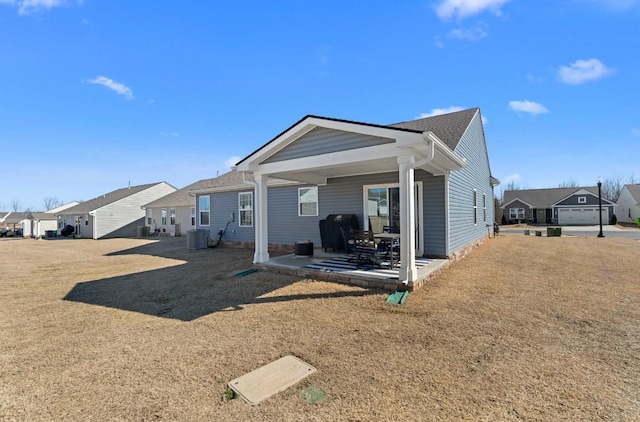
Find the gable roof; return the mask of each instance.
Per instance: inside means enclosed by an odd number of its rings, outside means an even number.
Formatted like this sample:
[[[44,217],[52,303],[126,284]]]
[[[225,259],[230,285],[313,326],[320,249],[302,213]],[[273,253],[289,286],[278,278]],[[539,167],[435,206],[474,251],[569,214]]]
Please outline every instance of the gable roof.
[[[454,150],[477,112],[479,108],[475,108],[434,116],[394,124],[388,126],[390,127],[413,130],[421,132],[426,132],[431,131],[450,148]]]
[[[132,195],[143,191],[164,182],[159,182],[157,183],[153,183],[118,189],[90,200],[82,202],[75,206],[68,208],[56,213],[56,215],[72,215],[85,214],[120,200]]]
[[[596,185],[591,187],[580,187],[558,188],[537,189],[517,190],[504,190],[503,208],[505,207],[515,200],[519,200],[531,205],[534,208],[550,208],[556,203],[564,199],[581,190],[585,190],[596,196],[598,195],[598,189]],[[602,201],[606,201],[604,197]]]
[[[375,128],[386,129],[393,129],[399,131],[418,133],[431,132],[447,146],[453,151],[457,145],[470,123],[474,115],[478,112],[479,108],[475,108],[429,117],[387,125],[383,125],[350,120],[319,116],[317,115],[307,115],[276,136],[268,142],[235,164],[237,165],[242,163],[261,150],[270,145],[287,132],[302,122],[308,119],[319,119],[328,121],[345,123]]]
[[[16,224],[23,220],[28,219],[31,214],[31,212],[26,211],[28,212],[10,212],[3,218],[3,222],[6,224]]]
[[[623,186],[625,187],[623,188],[627,188],[633,199],[640,203],[640,184],[628,184]]]
[[[209,185],[211,179],[203,179],[186,186],[163,197],[144,205],[142,208],[157,208],[180,207],[191,207],[195,205],[195,198],[189,195],[189,191],[193,189],[198,189]]]

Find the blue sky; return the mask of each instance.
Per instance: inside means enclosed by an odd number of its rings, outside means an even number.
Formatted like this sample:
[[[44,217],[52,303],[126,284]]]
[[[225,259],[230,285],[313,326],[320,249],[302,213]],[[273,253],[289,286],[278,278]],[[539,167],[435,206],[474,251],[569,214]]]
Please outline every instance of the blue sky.
[[[63,201],[86,200],[128,185],[165,181],[180,188],[197,180],[216,176],[307,114],[312,114],[379,124],[391,124],[449,110],[481,107],[493,176],[526,188],[554,187],[568,181],[594,186],[598,177],[640,178],[640,0],[544,0],[322,1],[246,1],[0,0],[0,146],[2,150],[0,208],[9,211],[16,200],[20,209],[42,210],[47,196]]]

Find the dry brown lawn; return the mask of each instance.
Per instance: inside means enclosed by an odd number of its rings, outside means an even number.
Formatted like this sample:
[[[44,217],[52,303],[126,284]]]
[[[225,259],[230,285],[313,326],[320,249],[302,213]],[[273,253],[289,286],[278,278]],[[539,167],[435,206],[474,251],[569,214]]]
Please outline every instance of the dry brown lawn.
[[[418,291],[410,294],[405,305],[386,304],[386,292],[259,272],[237,279],[234,274],[251,267],[252,251],[224,248],[186,251],[186,239],[40,240],[0,240],[0,420],[39,421],[138,420],[286,421],[469,420],[524,420],[533,421],[580,420],[631,421],[640,419],[640,284],[638,273],[640,242],[630,239],[525,236],[504,234],[488,241]],[[318,368],[317,374],[254,407],[239,399],[223,400],[226,382],[290,353]],[[328,398],[316,405],[304,401],[302,390],[310,385],[325,390]]]

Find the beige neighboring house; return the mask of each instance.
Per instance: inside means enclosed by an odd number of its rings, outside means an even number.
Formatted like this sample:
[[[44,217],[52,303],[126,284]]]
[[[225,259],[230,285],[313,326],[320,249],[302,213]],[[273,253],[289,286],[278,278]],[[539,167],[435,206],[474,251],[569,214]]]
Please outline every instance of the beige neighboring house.
[[[75,227],[75,237],[96,239],[118,237],[135,237],[138,233],[138,227],[145,225],[145,213],[142,206],[165,196],[177,190],[176,188],[165,182],[154,183],[123,188],[116,190],[55,213],[58,218]]]
[[[195,229],[195,197],[189,195],[189,191],[206,187],[211,185],[213,179],[203,179],[182,188],[163,197],[142,206],[145,213],[145,224],[149,229],[149,234],[158,233],[165,233],[171,236],[177,236],[184,235],[187,231]]]
[[[616,203],[617,209],[617,219],[619,222],[630,223],[637,223],[638,219],[640,219],[640,184],[628,184],[623,187]]]

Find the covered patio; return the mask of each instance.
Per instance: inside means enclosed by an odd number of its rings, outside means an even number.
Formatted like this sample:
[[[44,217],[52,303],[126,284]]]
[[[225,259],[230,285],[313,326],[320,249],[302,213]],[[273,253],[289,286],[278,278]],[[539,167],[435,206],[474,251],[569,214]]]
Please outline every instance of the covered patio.
[[[377,287],[395,288],[402,284],[411,289],[428,278],[429,274],[441,268],[448,260],[433,260],[423,261],[421,257],[416,258],[416,236],[420,234],[416,221],[415,170],[420,169],[430,174],[447,177],[449,172],[463,168],[466,162],[459,157],[441,140],[433,132],[403,127],[381,126],[313,116],[307,116],[265,145],[235,165],[237,171],[252,174],[255,194],[255,245],[254,264],[312,275],[322,274],[324,279]],[[324,187],[332,179],[374,175],[385,173],[397,173],[400,208],[398,218],[400,237],[400,266],[383,273],[350,269],[332,270],[322,262],[328,261],[318,253],[312,258],[303,258],[294,256],[271,258],[269,254],[268,223],[269,208],[267,190],[268,178],[275,178]]]
[[[405,288],[412,290],[420,287],[426,282],[438,274],[450,264],[448,259],[415,257],[416,279],[412,284],[406,285],[401,278],[401,267],[390,268],[384,261],[380,266],[358,268],[353,255],[342,252],[325,251],[321,248],[315,248],[313,256],[290,254],[272,257],[267,262],[255,265],[256,267],[266,271],[290,274],[313,279],[355,285],[370,288],[379,288],[391,291],[400,288]]]

